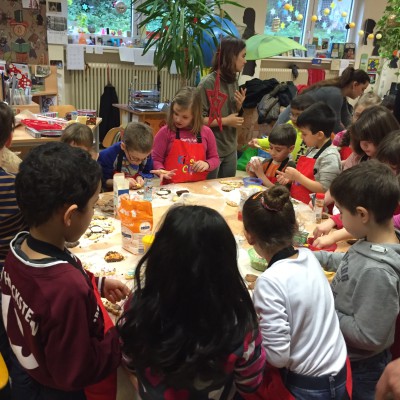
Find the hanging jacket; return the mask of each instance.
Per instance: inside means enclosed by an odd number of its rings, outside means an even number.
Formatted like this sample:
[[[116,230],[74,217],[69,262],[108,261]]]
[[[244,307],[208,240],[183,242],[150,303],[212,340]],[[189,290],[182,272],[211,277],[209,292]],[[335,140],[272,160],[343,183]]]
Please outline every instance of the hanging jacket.
[[[118,98],[115,87],[110,84],[105,86],[103,94],[101,96],[100,100],[99,117],[103,119],[99,127],[99,140],[101,144],[105,136],[110,129],[116,127],[120,126],[120,117],[119,110],[111,105],[118,103]]]

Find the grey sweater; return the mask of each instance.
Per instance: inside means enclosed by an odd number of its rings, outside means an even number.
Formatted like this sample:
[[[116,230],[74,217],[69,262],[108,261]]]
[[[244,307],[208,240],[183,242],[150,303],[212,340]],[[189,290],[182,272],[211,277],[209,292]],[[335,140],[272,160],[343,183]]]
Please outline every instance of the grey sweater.
[[[237,133],[235,127],[223,126],[222,133],[218,126],[211,128],[215,136],[216,140],[219,157],[224,157],[236,151],[237,147]],[[221,116],[225,117],[233,113],[238,112],[234,96],[236,90],[238,90],[238,82],[228,83],[220,79],[220,91],[228,96],[221,110]],[[200,82],[199,87],[202,99],[203,109],[203,117],[209,116],[210,106],[206,91],[210,89],[214,89],[216,76],[216,72],[214,72],[204,77]]]
[[[331,285],[335,301],[335,306],[340,322],[340,327],[346,342],[350,359],[352,361],[362,360],[373,356],[390,347],[394,341],[395,325],[397,316],[399,312],[400,258],[400,244],[374,244],[365,240],[359,240],[345,253],[331,253],[323,251],[314,253],[322,266],[331,271],[338,270]],[[400,240],[400,233],[396,231],[397,236]]]

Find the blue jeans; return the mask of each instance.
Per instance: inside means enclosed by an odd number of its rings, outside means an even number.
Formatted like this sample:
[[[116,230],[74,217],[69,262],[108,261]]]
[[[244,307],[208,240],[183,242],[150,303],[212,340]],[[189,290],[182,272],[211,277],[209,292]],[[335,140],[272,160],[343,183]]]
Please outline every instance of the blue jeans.
[[[317,377],[313,377],[296,374],[289,371],[284,374],[283,378],[285,385],[295,398],[297,400],[342,400],[347,398],[346,391],[346,378],[347,370],[346,364],[336,376],[330,375],[325,375]]]
[[[216,169],[212,171],[207,175],[207,179],[226,178],[230,177],[234,177],[236,175],[237,163],[237,151],[235,150],[234,152],[224,157],[220,157],[220,165]]]
[[[353,386],[352,399],[355,400],[375,400],[375,388],[378,381],[383,372],[384,369],[391,359],[391,355],[388,349],[377,355],[364,360],[351,362]]]

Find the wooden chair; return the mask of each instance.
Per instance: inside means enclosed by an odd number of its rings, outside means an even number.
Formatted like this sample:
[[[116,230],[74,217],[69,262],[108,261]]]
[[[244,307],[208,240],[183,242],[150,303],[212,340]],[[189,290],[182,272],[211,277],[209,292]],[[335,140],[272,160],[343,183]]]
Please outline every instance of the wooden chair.
[[[49,106],[49,111],[52,112],[58,112],[58,117],[63,118],[65,117],[67,113],[74,111],[76,111],[76,109],[74,106],[70,105],[53,105]]]
[[[119,127],[111,128],[107,133],[104,138],[102,142],[103,147],[106,148],[111,146],[121,140],[121,139],[123,132],[123,127],[121,126]]]

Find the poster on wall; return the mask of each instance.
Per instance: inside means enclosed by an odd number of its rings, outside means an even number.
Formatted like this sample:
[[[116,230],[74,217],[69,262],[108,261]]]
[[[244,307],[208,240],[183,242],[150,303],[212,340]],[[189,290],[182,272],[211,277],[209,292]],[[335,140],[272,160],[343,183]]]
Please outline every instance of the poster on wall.
[[[55,44],[68,44],[67,27],[67,18],[68,14],[67,7],[67,0],[47,0],[46,3],[47,27],[47,35],[48,43]]]
[[[0,58],[10,63],[43,64],[48,64],[48,52],[47,43],[45,39],[46,27],[45,23],[46,11],[45,4],[41,4],[40,1],[28,0],[17,0],[13,1],[1,1],[1,10],[2,14],[8,17],[5,19],[0,18],[3,23],[3,29],[0,29]]]

